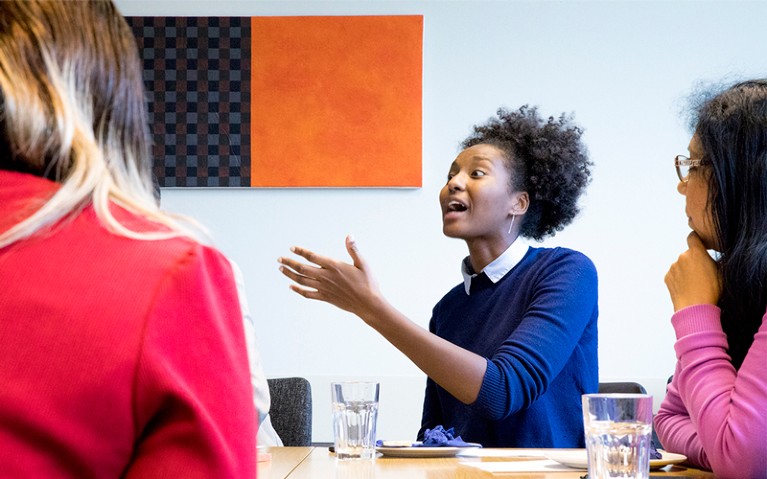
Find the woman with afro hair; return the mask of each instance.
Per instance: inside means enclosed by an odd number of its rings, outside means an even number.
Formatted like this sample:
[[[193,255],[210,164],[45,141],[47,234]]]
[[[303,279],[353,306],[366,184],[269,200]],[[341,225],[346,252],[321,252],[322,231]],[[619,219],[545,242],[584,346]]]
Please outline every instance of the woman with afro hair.
[[[577,201],[590,180],[590,162],[581,140],[582,130],[566,116],[541,118],[536,108],[524,106],[516,110],[499,109],[497,117],[475,127],[448,170],[447,181],[439,195],[445,236],[464,239],[470,252],[461,265],[464,281],[446,294],[434,308],[428,331],[406,318],[381,295],[369,267],[350,236],[345,240],[353,265],[295,247],[290,250],[311,264],[282,257],[280,271],[296,283],[290,287],[305,298],[325,301],[360,317],[403,353],[428,375],[419,439],[436,426],[451,427],[465,441],[480,443],[487,447],[584,447],[584,436],[581,415],[581,394],[596,392],[598,385],[597,333],[597,275],[593,263],[582,254],[569,249],[532,247],[518,240],[519,236],[539,241],[562,230],[578,213]]]

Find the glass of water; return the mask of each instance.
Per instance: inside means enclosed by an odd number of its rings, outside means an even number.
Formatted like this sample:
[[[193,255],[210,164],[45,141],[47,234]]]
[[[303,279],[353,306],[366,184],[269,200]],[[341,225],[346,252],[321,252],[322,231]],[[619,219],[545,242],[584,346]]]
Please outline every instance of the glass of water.
[[[371,459],[375,457],[376,427],[379,402],[379,383],[373,382],[333,382],[331,386],[331,401],[333,417],[334,447],[338,460],[361,459]]]
[[[649,479],[649,463],[651,447],[653,402],[651,394],[588,394],[582,396],[583,416],[588,456],[589,479],[628,478]]]

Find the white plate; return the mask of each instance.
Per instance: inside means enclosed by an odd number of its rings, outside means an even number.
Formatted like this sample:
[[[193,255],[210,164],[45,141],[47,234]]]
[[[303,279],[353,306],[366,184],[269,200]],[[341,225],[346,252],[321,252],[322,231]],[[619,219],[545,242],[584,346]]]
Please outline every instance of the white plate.
[[[585,449],[568,449],[558,450],[553,449],[546,451],[545,456],[549,459],[553,460],[569,467],[586,470],[588,466],[587,454]],[[658,450],[662,455],[662,459],[650,459],[650,469],[654,470],[668,465],[680,463],[688,459],[684,455]]]
[[[379,446],[375,449],[385,456],[398,457],[412,457],[425,458],[448,457],[454,456],[459,452],[468,448],[481,447],[480,444],[469,443],[469,445],[464,447],[417,447],[385,446]],[[390,441],[385,441],[384,444],[390,443]]]

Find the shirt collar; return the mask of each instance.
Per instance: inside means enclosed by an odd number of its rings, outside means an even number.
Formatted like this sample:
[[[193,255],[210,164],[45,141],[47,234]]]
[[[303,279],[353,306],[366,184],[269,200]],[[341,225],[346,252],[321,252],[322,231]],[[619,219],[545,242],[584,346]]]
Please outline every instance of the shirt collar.
[[[484,273],[494,284],[502,278],[514,267],[521,261],[529,249],[529,245],[523,243],[517,238],[503,253],[485,267],[480,273]],[[468,256],[461,262],[461,270],[464,281],[464,287],[467,295],[470,294],[470,290],[472,279],[476,277],[479,273],[474,273],[471,267]]]

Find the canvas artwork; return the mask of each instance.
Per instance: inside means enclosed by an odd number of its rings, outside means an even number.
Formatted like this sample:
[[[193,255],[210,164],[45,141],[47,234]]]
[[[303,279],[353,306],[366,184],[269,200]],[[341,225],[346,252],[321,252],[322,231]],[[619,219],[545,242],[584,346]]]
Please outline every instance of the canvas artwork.
[[[422,57],[423,17],[414,15],[390,16],[210,17],[127,17],[137,38],[144,70],[153,139],[154,171],[162,187],[421,187],[422,150]]]

